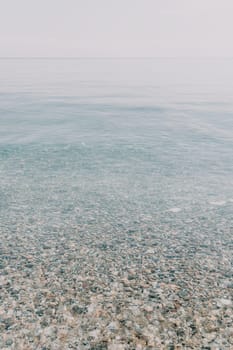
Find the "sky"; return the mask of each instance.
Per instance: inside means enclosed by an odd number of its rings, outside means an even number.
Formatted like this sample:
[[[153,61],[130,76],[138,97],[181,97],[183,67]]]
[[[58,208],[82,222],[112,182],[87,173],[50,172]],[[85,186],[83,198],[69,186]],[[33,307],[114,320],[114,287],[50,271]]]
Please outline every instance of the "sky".
[[[232,18],[233,10],[233,0],[0,0],[0,57],[207,57],[211,56],[218,57],[233,57],[233,22]]]

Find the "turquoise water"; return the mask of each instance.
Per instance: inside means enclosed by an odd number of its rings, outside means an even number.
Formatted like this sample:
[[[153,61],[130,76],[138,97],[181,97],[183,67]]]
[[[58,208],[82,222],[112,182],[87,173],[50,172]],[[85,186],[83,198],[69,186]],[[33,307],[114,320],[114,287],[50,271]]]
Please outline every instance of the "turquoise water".
[[[12,235],[28,232],[29,236],[37,237],[53,234],[65,234],[83,224],[92,233],[106,231],[115,235],[125,230],[142,230],[146,227],[161,232],[177,229],[187,235],[201,234],[203,238],[219,237],[229,243],[231,239],[230,233],[233,201],[233,60],[156,59],[134,60],[75,59],[71,60],[51,59],[13,60],[0,60],[0,227],[2,234]]]

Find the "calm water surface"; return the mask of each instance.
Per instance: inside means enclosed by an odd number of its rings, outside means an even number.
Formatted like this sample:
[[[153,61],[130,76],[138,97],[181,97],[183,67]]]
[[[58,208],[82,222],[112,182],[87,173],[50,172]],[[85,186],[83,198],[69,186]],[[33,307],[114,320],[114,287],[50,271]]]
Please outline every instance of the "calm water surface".
[[[177,59],[113,60],[58,60],[22,60],[0,60],[0,228],[5,234],[30,230],[37,234],[48,235],[56,229],[64,233],[75,227],[85,224],[88,230],[94,232],[104,230],[117,234],[118,230],[133,228],[139,229],[148,224],[161,230],[174,229],[192,235],[199,230],[205,234],[221,237],[230,230],[233,204],[233,60],[183,60]]]

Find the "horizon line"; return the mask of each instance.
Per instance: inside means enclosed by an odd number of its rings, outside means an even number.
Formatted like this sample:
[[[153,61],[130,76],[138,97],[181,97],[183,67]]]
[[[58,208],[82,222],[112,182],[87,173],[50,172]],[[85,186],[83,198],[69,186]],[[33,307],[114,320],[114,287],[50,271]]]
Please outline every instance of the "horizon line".
[[[0,60],[15,59],[45,59],[43,60],[50,59],[68,59],[66,60],[72,59],[76,60],[80,59],[94,59],[92,60],[99,59],[233,59],[233,56],[140,56],[109,56],[4,56],[0,56]]]

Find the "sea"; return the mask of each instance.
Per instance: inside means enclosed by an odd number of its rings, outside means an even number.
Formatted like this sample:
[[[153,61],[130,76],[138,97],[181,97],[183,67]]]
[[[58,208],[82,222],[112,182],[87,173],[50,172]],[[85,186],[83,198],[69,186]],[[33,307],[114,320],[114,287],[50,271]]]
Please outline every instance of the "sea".
[[[198,241],[217,241],[226,246],[232,243],[233,175],[233,59],[221,58],[91,58],[46,58],[18,59],[0,59],[0,233],[13,240],[26,232],[31,241],[40,235],[44,240],[55,232],[66,236],[70,231],[82,226],[90,234],[110,233],[117,236],[119,232],[145,232],[145,227],[158,232],[179,232],[187,238],[198,236]]]

